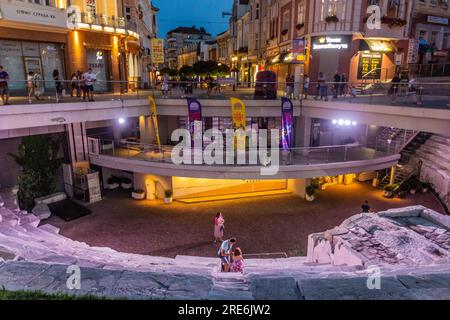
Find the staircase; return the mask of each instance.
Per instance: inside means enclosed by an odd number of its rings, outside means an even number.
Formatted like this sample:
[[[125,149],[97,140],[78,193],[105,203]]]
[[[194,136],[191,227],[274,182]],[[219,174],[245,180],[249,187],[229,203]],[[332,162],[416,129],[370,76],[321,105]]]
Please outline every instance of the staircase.
[[[384,152],[390,154],[401,153],[402,150],[417,136],[419,132],[414,130],[403,129],[388,127],[382,130],[376,138],[375,144],[375,148],[377,151]]]
[[[405,135],[396,135],[396,137],[401,137],[401,139],[407,139],[408,141],[407,145],[402,148],[401,153],[401,158],[398,164],[395,169],[395,174],[393,183],[400,186],[415,174],[416,174],[416,168],[415,164],[411,161],[417,150],[430,138],[431,134],[427,133],[419,132],[421,133],[416,132],[414,135],[410,133],[406,133]],[[386,185],[390,184],[390,177],[391,176],[387,175],[378,183],[378,188],[383,190]],[[389,128],[387,129],[382,138],[391,137],[396,134],[395,129]],[[399,145],[398,138],[396,144]]]

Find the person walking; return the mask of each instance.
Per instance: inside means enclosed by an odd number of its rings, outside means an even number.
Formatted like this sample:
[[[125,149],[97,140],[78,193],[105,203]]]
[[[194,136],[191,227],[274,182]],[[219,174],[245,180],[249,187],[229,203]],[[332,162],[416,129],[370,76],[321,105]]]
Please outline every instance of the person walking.
[[[290,99],[292,94],[292,89],[293,89],[291,85],[291,77],[288,75],[287,74],[285,81],[286,90],[285,91],[285,97]]]
[[[234,245],[236,244],[236,238],[233,237],[228,240],[223,241],[219,249],[218,254],[219,258],[221,259],[222,271],[224,272],[228,272],[230,271],[231,261],[232,250]]]
[[[339,90],[339,95],[344,97],[346,96],[347,86],[347,81],[346,74],[343,73],[341,76]]]
[[[225,220],[221,212],[217,212],[216,216],[214,220],[214,233],[215,241],[213,242],[218,242],[218,241],[222,242],[223,237],[224,233],[224,226]]]
[[[75,73],[73,73],[71,77],[71,89],[70,96],[73,97],[75,92],[76,95],[78,91],[78,81],[77,74]]]
[[[237,247],[234,251],[232,258],[231,271],[232,272],[241,272],[241,274],[244,270],[244,260],[241,248]]]
[[[2,101],[4,105],[9,105],[9,86],[8,88],[9,75],[4,69],[2,65],[0,65],[0,94]]]
[[[27,76],[27,83],[28,101],[30,105],[32,102],[32,96],[35,96],[35,85],[33,79],[34,81],[34,72],[32,71],[30,71]]]
[[[341,77],[337,70],[336,72],[333,79],[334,80],[333,89],[334,87],[333,94],[333,98],[336,99],[338,98],[339,91],[341,79]]]
[[[62,101],[63,95],[63,85],[59,78],[59,71],[56,69],[54,69],[53,74],[53,80],[55,81],[56,97],[56,101],[57,103],[61,101]]]
[[[94,88],[93,86],[97,79],[96,78],[96,74],[93,72],[92,68],[89,68],[88,72],[87,72],[83,74],[84,86],[85,93],[84,96],[84,101],[86,98],[86,94],[88,99],[88,100],[92,102],[95,101],[94,98]]]
[[[163,76],[163,80],[162,87],[163,98],[168,98],[169,86],[169,76],[166,72]]]
[[[308,94],[310,83],[310,79],[308,75],[306,74],[304,75],[303,90],[303,95],[305,100],[307,100],[308,96]]]
[[[391,86],[388,93],[391,97],[391,101],[395,101],[398,93],[399,85],[401,81],[399,74],[397,72],[391,81]]]
[[[361,207],[362,211],[362,213],[368,213],[370,212],[370,208],[368,200],[365,200],[365,201]]]
[[[33,76],[34,92],[35,96],[37,100],[40,100],[40,96],[44,93],[44,84],[42,78],[42,77],[39,72],[35,72]]]
[[[208,73],[206,77],[205,76],[205,81],[207,89],[207,97],[209,98],[211,95],[212,90],[214,86],[214,81],[210,74]]]
[[[322,72],[319,73],[318,82],[320,93],[320,99],[326,101],[328,101],[328,84],[327,84],[325,75]]]

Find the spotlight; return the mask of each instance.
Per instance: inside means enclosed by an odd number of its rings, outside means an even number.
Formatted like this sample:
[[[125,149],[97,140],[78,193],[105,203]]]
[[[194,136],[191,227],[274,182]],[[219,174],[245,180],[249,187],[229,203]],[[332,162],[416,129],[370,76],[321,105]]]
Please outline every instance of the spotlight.
[[[335,119],[331,121],[333,122],[332,123],[335,125],[339,122]]]
[[[338,123],[340,126],[344,125],[345,121],[343,119],[339,119],[338,122]]]
[[[353,126],[356,126],[357,124],[356,120],[355,122],[354,120],[352,123]]]
[[[345,120],[345,124],[346,126],[350,126],[351,125],[351,121],[349,120]]]
[[[118,120],[119,124],[124,124],[125,123],[125,119],[123,118],[119,118]]]

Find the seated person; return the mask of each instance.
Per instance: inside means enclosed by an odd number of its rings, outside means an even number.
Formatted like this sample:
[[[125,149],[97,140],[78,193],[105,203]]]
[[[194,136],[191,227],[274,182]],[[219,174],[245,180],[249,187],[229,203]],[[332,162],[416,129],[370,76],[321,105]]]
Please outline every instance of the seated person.
[[[231,272],[243,272],[244,268],[244,262],[243,258],[242,251],[240,248],[236,248],[233,255],[232,259]]]

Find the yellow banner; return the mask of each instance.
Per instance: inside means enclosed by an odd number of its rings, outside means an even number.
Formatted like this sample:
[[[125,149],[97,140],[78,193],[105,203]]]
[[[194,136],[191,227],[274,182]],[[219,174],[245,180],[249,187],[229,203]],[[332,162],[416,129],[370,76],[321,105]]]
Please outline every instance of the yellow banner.
[[[246,126],[246,107],[243,101],[239,99],[235,98],[231,98],[232,120],[232,125],[235,130],[240,128],[241,129],[245,130]]]
[[[155,64],[162,64],[165,62],[164,59],[164,40],[162,39],[155,38],[151,40],[152,50],[152,63]]]
[[[156,105],[155,101],[152,96],[149,96],[148,98],[150,106],[151,112],[151,116],[153,127],[155,131],[156,141],[159,149],[161,149],[161,143],[160,139],[158,123],[157,118]]]
[[[246,147],[246,139],[245,135],[246,129],[246,107],[243,101],[239,99],[235,98],[231,98],[232,120],[232,126],[234,130],[241,129],[240,133],[235,134],[235,139],[234,144],[236,149],[239,150],[244,151]]]

